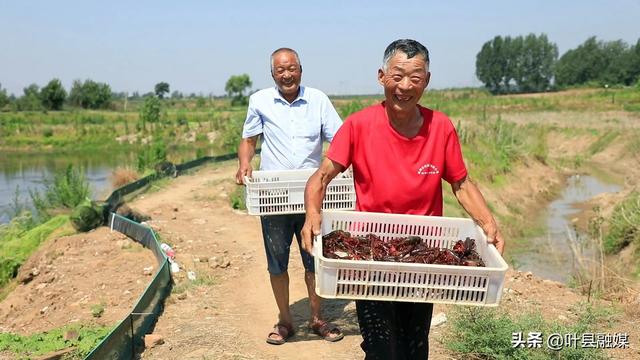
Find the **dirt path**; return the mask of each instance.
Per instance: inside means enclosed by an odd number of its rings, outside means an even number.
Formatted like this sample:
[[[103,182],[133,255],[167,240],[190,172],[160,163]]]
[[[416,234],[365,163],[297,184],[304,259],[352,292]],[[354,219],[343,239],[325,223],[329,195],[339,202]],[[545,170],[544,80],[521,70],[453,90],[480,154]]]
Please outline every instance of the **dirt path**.
[[[269,283],[258,218],[230,209],[228,196],[235,186],[232,180],[236,164],[232,161],[205,167],[192,174],[173,179],[132,202],[133,207],[152,216],[150,223],[162,240],[172,244],[177,254],[176,259],[183,269],[174,275],[175,287],[153,332],[164,337],[165,343],[148,350],[141,356],[147,359],[357,359],[363,356],[359,347],[360,339],[353,302],[339,300],[325,301],[325,316],[340,326],[347,336],[341,342],[329,343],[310,333],[305,325],[309,316],[308,304],[297,247],[293,248],[290,264],[290,301],[296,324],[296,335],[283,346],[267,345],[264,339],[278,316]],[[102,228],[94,232],[66,237],[45,244],[31,260],[27,269],[38,268],[41,275],[48,269],[55,277],[38,275],[26,285],[21,285],[0,304],[1,331],[15,331],[26,333],[61,326],[74,321],[96,321],[106,324],[114,324],[126,314],[149,280],[142,269],[156,265],[150,253],[133,245],[132,241]],[[537,311],[552,320],[572,319],[571,306],[586,299],[558,283],[543,280],[529,274],[509,271],[501,305],[516,312],[526,309]],[[628,332],[632,349],[612,353],[616,359],[640,359],[638,317],[625,319],[616,317],[616,325],[611,332]],[[432,328],[430,353],[432,359],[452,359],[440,341],[448,323]],[[92,319],[90,306],[95,303],[105,303],[104,317]],[[434,314],[450,312],[451,306],[436,306]],[[196,281],[187,280],[187,271],[196,273]],[[519,186],[536,180],[527,176]],[[496,195],[489,194],[489,198],[501,198]]]

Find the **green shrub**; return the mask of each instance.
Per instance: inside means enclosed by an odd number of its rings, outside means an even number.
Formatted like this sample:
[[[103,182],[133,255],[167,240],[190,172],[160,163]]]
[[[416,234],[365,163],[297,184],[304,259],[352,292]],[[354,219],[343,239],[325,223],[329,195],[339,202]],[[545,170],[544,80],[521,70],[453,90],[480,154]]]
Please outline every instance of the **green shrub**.
[[[87,201],[75,207],[70,216],[71,223],[76,231],[86,232],[96,228],[103,224],[104,220],[104,209],[95,203],[90,201]]]
[[[49,218],[49,211],[52,209],[72,209],[91,196],[90,187],[83,170],[74,168],[70,163],[64,172],[55,173],[52,180],[46,178],[45,183],[44,195],[37,191],[30,191],[30,196],[40,218],[45,219]]]
[[[161,139],[157,139],[159,140],[154,141],[152,145],[145,147],[138,152],[137,159],[137,163],[136,167],[139,173],[143,173],[147,169],[153,169],[156,164],[163,161],[166,161],[167,157],[167,151],[165,143]]]

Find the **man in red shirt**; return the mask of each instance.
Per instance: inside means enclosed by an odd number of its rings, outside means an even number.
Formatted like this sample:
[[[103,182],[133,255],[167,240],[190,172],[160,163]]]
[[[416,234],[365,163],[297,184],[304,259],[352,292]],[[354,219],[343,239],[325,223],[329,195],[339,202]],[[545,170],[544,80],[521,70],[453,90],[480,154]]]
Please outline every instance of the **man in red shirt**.
[[[349,116],[336,134],[321,167],[309,180],[305,192],[306,220],[302,230],[303,248],[311,252],[313,235],[320,235],[321,205],[328,184],[339,173],[352,165],[357,198],[356,211],[442,216],[443,205],[441,179],[449,182],[458,201],[485,232],[489,241],[502,253],[504,248],[504,241],[480,191],[468,177],[456,131],[452,123],[445,114],[417,105],[430,80],[428,50],[417,41],[405,39],[395,41],[388,46],[384,54],[383,68],[378,70],[378,81],[384,87],[385,101]],[[366,355],[365,359],[428,359],[428,336],[433,304],[358,300],[356,304],[358,319],[363,340],[362,347]]]

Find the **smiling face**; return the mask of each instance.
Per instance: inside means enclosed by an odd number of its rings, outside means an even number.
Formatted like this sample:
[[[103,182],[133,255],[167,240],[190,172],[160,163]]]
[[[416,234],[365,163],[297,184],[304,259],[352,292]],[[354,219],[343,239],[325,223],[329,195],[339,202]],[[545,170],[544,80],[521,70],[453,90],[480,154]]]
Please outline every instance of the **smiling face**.
[[[378,74],[378,81],[384,88],[386,106],[391,110],[397,112],[404,112],[415,111],[415,108],[428,84],[430,79],[430,72],[428,72],[426,60],[422,55],[416,55],[409,59],[403,51],[398,51],[395,55],[390,58],[386,64],[385,69],[379,69]]]
[[[297,97],[301,80],[302,71],[301,66],[296,56],[293,52],[284,50],[273,55],[272,64],[272,76],[280,92],[284,98],[291,102]]]

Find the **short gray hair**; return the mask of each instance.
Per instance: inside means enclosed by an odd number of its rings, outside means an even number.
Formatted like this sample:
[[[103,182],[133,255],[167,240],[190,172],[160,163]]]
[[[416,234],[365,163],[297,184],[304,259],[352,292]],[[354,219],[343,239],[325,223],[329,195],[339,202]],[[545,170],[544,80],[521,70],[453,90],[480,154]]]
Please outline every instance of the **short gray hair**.
[[[400,40],[393,41],[386,49],[384,53],[383,62],[383,68],[386,72],[389,60],[395,55],[399,52],[401,52],[407,55],[407,58],[411,58],[417,55],[422,56],[425,60],[427,69],[429,65],[429,53],[426,47],[417,41],[410,39],[398,39]]]
[[[274,59],[275,55],[281,52],[289,52],[293,53],[299,65],[301,66],[301,62],[298,53],[294,50],[290,48],[284,47],[280,48],[279,48],[272,52],[271,56],[270,57],[271,71],[275,70],[274,69]]]

